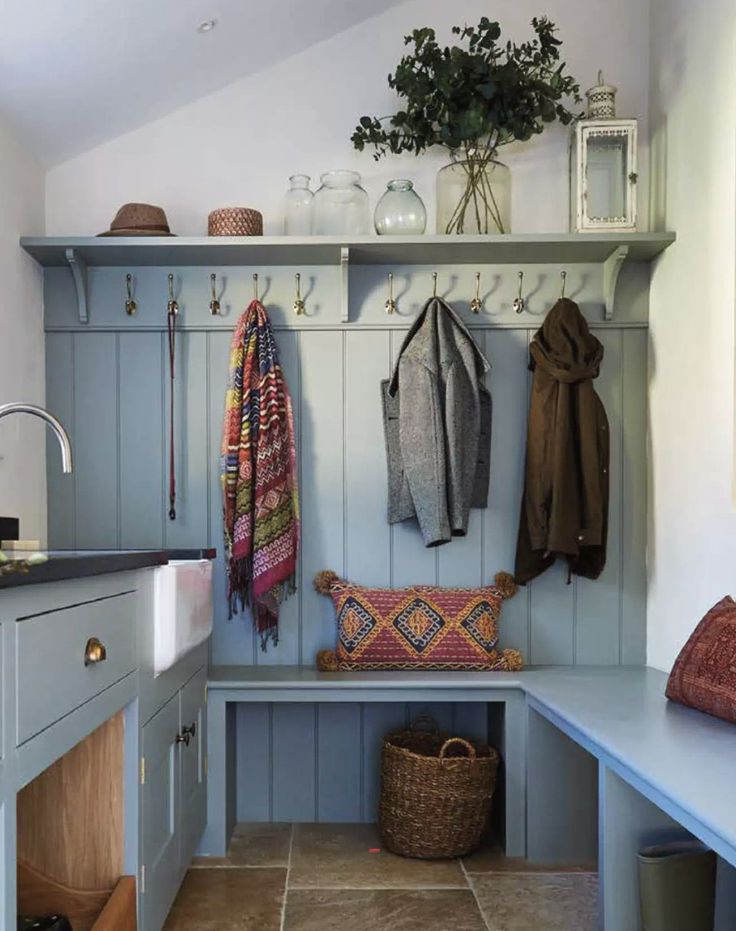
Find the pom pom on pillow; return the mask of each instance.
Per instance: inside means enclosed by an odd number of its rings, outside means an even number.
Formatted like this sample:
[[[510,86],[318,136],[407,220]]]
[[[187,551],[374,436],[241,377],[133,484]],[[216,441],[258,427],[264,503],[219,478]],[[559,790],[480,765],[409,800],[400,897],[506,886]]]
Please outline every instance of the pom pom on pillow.
[[[329,595],[334,584],[340,580],[334,571],[325,570],[318,573],[317,574],[314,579],[314,589],[320,594],[325,595]]]
[[[324,672],[334,672],[338,670],[338,664],[337,655],[334,650],[322,650],[317,653],[316,660],[316,665],[318,670]]]

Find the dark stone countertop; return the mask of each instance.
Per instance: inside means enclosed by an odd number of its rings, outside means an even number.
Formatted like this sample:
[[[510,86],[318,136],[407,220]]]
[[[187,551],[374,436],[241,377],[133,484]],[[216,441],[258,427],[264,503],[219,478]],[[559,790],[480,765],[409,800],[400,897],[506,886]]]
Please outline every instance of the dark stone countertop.
[[[128,571],[163,565],[173,560],[192,559],[215,559],[215,549],[198,549],[144,550],[109,550],[47,551],[36,554],[15,551],[4,553],[10,562],[0,565],[0,589],[4,589],[27,585],[76,579],[123,571]],[[9,571],[8,567],[15,563],[19,564]],[[43,561],[38,557],[46,557]]]

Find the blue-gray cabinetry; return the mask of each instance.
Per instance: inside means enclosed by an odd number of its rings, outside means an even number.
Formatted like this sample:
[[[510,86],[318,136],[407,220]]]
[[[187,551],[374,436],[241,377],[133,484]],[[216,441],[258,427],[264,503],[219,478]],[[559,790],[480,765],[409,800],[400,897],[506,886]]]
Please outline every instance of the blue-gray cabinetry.
[[[204,753],[206,669],[202,668],[143,726],[141,734],[141,856],[140,911],[142,928],[146,931],[157,931],[163,924],[204,829],[206,816],[206,763]]]
[[[16,860],[28,845],[27,804],[21,805],[22,794],[79,744],[95,737],[113,718],[122,719],[111,794],[118,793],[122,826],[115,839],[117,875],[134,877],[138,891],[139,931],[160,931],[203,830],[206,814],[205,713],[208,643],[197,647],[161,676],[153,677],[153,568],[140,569],[11,588],[0,588],[0,894],[0,931],[15,929],[17,907]],[[103,646],[103,654],[90,649],[90,640]],[[43,817],[33,827],[43,833]],[[85,820],[70,816],[71,824]]]

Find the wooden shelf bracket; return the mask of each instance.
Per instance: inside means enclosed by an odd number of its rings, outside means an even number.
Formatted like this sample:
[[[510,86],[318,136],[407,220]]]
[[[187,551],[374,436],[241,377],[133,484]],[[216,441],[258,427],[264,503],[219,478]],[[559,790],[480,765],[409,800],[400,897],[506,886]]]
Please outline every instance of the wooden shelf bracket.
[[[89,320],[87,296],[88,288],[88,273],[87,264],[75,250],[74,248],[66,248],[65,253],[66,261],[71,270],[77,294],[78,314],[80,323],[87,324]]]
[[[612,320],[614,316],[615,296],[616,288],[620,272],[629,254],[629,245],[621,245],[616,247],[606,259],[603,264],[604,319]]]
[[[342,246],[340,250],[341,278],[340,277],[341,289],[341,322],[345,323],[349,322],[349,275],[350,253],[349,247]]]

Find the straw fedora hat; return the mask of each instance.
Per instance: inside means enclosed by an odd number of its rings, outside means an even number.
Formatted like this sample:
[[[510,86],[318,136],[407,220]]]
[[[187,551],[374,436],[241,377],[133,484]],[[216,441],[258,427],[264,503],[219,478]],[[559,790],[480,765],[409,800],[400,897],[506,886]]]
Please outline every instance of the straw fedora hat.
[[[99,236],[172,236],[164,210],[160,207],[143,203],[127,203],[120,207],[111,224],[110,229],[99,234]]]

